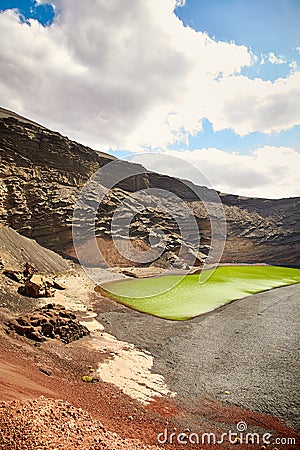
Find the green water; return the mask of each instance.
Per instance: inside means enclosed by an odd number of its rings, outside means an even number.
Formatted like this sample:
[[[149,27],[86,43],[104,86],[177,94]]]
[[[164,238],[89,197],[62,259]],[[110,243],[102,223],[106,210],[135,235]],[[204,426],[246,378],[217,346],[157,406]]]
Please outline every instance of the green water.
[[[211,272],[211,276],[203,284],[199,284],[199,274],[194,274],[183,277],[178,275],[141,279],[133,279],[106,283],[96,288],[97,291],[133,309],[166,319],[179,320],[186,320],[215,309],[225,304],[250,295],[277,287],[294,284],[300,282],[300,269],[287,268],[270,266],[222,266]]]

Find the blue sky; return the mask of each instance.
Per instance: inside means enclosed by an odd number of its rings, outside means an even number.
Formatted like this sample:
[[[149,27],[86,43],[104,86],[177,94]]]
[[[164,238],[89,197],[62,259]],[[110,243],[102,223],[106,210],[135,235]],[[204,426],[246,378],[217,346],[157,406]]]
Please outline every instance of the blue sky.
[[[203,119],[203,131],[199,132],[196,136],[189,137],[189,144],[181,143],[173,145],[169,147],[176,150],[180,148],[193,150],[199,148],[199,146],[207,148],[208,147],[214,147],[221,148],[225,150],[238,152],[245,155],[255,147],[262,146],[271,146],[275,145],[284,146],[291,146],[300,151],[300,127],[296,126],[287,131],[283,131],[279,133],[265,134],[257,132],[251,133],[243,138],[229,129],[214,132],[211,124],[207,119]]]
[[[300,0],[294,0],[195,0],[187,0],[184,6],[177,8],[176,13],[183,23],[198,31],[205,31],[217,40],[229,42],[233,41],[238,44],[247,46],[257,55],[263,56],[272,52],[278,56],[282,56],[286,62],[282,64],[273,64],[269,62],[258,64],[250,68],[246,68],[241,72],[251,79],[260,78],[273,81],[280,77],[285,77],[291,70],[290,64],[295,61],[300,65],[299,47],[300,43]],[[254,146],[269,145],[285,145],[292,146],[300,152],[300,126],[296,126],[291,130],[269,135],[256,132],[242,138],[229,129],[214,133],[210,124],[206,119],[204,125],[204,131],[191,138],[188,147],[192,149],[201,147],[214,146],[228,150],[238,151],[242,153],[252,150]]]
[[[277,78],[286,76],[292,70],[288,65],[294,61],[300,61],[298,49],[300,40],[299,24],[300,20],[300,0],[227,0],[211,0],[207,1],[197,0],[187,0],[185,6],[177,9],[176,14],[185,24],[195,29],[205,31],[217,40],[228,42],[233,41],[241,45],[245,45],[258,55],[263,55],[272,52],[277,55],[283,56],[287,63],[282,64],[257,64],[253,67],[243,69],[242,73],[253,79],[258,77],[267,80],[273,81]],[[276,134],[267,135],[260,133],[252,133],[242,138],[229,129],[214,133],[210,123],[206,120],[204,126],[204,132],[200,132],[199,135],[190,139],[189,148],[193,149],[202,146],[214,146],[243,153],[252,150],[253,146],[266,145],[290,145],[300,151],[300,127],[296,126],[292,130]]]
[[[299,61],[299,42],[300,0],[229,0],[225,1],[219,0],[202,1],[196,0],[187,0],[185,7],[177,8],[176,13],[184,24],[198,30],[204,30],[211,36],[218,40],[230,42],[232,40],[238,44],[248,46],[256,55],[263,55],[272,52],[283,57],[286,62],[282,64],[273,64],[269,62],[262,64],[257,64],[253,67],[243,69],[242,73],[251,78],[259,77],[265,80],[275,80],[288,74],[290,70],[289,64],[295,61]]]
[[[249,46],[256,53],[267,53],[271,51],[284,55],[291,60],[297,55],[296,48],[299,44],[299,32],[300,4],[299,0],[254,0],[250,1],[246,0],[187,0],[185,6],[177,9],[176,14],[182,20],[184,24],[188,25],[195,29],[207,31],[210,35],[218,40],[227,41],[234,40],[237,44]]]
[[[40,4],[34,0],[1,0],[0,5],[0,12],[7,9],[16,8],[19,12],[21,17],[25,20],[32,18],[37,20],[45,26],[50,25],[53,21],[55,13],[53,7],[50,3]]]
[[[300,54],[300,0],[178,0],[182,5],[174,9],[174,0],[156,0],[135,2],[124,0],[111,4],[105,0],[94,2],[90,0],[62,1],[0,0],[0,8],[3,34],[8,45],[2,48],[3,70],[2,68],[3,106],[17,111],[94,148],[107,151],[119,157],[136,152],[170,152],[203,165],[203,158],[206,154],[205,165],[213,153],[226,165],[227,158],[234,164],[233,154],[249,156],[241,161],[246,165],[259,167],[272,151],[277,165],[266,167],[264,176],[256,177],[249,173],[249,178],[270,180],[264,195],[273,196],[295,194],[295,180],[275,191],[272,187],[276,176],[284,170],[278,166],[280,158],[284,155],[283,167],[289,167],[288,161],[295,161],[300,150],[299,92]],[[255,195],[259,188],[248,189],[248,178],[244,186],[234,186],[229,177],[217,186],[221,190]],[[207,165],[209,175],[215,173],[215,168]],[[25,87],[16,83],[23,76]],[[18,15],[10,15],[12,8]]]
[[[182,20],[183,24],[199,31],[204,31],[217,40],[229,42],[233,41],[238,44],[246,46],[262,59],[266,55],[273,53],[284,60],[284,63],[276,64],[267,61],[263,64],[258,63],[251,67],[244,68],[241,73],[252,79],[257,78],[274,81],[278,78],[287,76],[291,70],[290,63],[297,62],[300,66],[300,0],[292,0],[186,0],[185,5],[176,9],[176,15]],[[300,126],[296,126],[289,130],[278,133],[266,134],[255,132],[243,137],[238,135],[230,129],[214,132],[211,124],[206,117],[203,122],[203,130],[195,136],[190,136],[188,144],[181,142],[174,145],[170,145],[169,149],[195,149],[203,147],[215,147],[238,152],[244,154],[259,146],[281,145],[292,146],[300,152]],[[114,151],[115,156],[124,156],[126,152]]]

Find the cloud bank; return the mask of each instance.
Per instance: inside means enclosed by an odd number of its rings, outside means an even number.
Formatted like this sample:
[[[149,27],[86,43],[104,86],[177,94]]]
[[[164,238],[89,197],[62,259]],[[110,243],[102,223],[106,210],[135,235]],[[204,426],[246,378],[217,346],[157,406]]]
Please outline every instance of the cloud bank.
[[[258,64],[258,59],[246,46],[212,40],[207,34],[184,26],[174,13],[174,8],[185,4],[183,0],[52,0],[58,14],[51,26],[45,28],[33,19],[24,24],[19,18],[17,11],[8,10],[0,13],[0,40],[5,43],[0,50],[0,95],[3,106],[31,118],[76,140],[100,150],[117,149],[140,151],[144,148],[165,150],[174,142],[188,142],[188,137],[201,131],[203,118],[208,118],[215,130],[230,128],[241,137],[255,131],[266,133],[280,132],[300,123],[300,72],[293,67],[289,76],[271,82],[257,78],[252,80],[241,74],[242,68]],[[214,149],[185,152],[184,157],[191,161],[196,160],[207,166],[208,174],[221,190],[256,195],[253,180],[266,187],[272,178],[274,190],[264,190],[272,196],[281,189],[279,196],[296,192],[293,186],[290,191],[283,180],[278,188],[275,183],[283,166],[274,162],[278,154],[287,162],[299,161],[291,149],[267,150],[257,149],[251,156],[238,156]],[[260,166],[273,151],[274,157],[269,158],[270,167],[262,172]],[[271,52],[268,57],[275,65],[284,61]],[[234,169],[240,167],[239,176]],[[291,177],[286,167],[285,175]]]
[[[232,43],[216,42],[206,34],[184,26],[174,13],[177,2],[170,0],[113,0],[109,2],[102,0],[53,0],[55,8],[59,13],[53,24],[45,28],[32,19],[28,24],[20,22],[17,12],[7,11],[0,13],[0,39],[7,44],[1,47],[1,75],[0,94],[5,106],[30,116],[77,139],[103,149],[111,147],[135,150],[143,146],[166,148],[168,144],[198,132],[202,127],[202,119],[206,116],[212,123],[216,131],[229,127],[239,134],[244,135],[256,130],[266,133],[287,129],[300,122],[300,73],[295,73],[274,83],[258,79],[252,80],[239,74],[242,68],[255,63],[256,59],[246,47]]]
[[[300,162],[300,153],[289,147],[277,147],[265,146],[254,150],[250,155],[243,155],[236,153],[231,153],[214,148],[202,149],[190,151],[174,151],[168,150],[163,154],[171,157],[168,164],[164,164],[164,158],[154,158],[148,154],[135,155],[132,160],[145,166],[150,170],[188,179],[199,185],[205,184],[205,177],[210,181],[210,185],[222,192],[254,197],[273,198],[300,196],[299,172]],[[190,164],[199,170],[191,170]],[[190,163],[186,165],[183,161]]]

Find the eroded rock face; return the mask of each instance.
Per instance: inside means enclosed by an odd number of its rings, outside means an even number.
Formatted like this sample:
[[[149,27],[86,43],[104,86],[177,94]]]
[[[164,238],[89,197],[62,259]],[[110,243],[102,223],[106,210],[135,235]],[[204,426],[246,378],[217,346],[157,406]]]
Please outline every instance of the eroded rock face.
[[[2,114],[0,109],[0,223],[10,226],[22,234],[35,239],[41,244],[60,253],[76,256],[72,248],[72,219],[74,207],[80,190],[94,172],[114,159],[107,154],[96,152],[45,128],[9,112]],[[201,187],[169,177],[145,171],[141,174],[126,178],[126,174],[130,174],[132,163],[117,160],[114,171],[110,168],[101,180],[105,187],[120,175],[125,179],[110,191],[99,206],[96,232],[100,244],[104,242],[109,254],[114,255],[109,264],[120,266],[128,266],[128,261],[111,250],[111,220],[116,209],[128,194],[147,188],[157,188],[172,192],[186,202],[195,218],[198,226],[197,232],[190,230],[188,239],[183,239],[176,223],[177,218],[185,219],[175,203],[168,202],[168,214],[160,208],[162,201],[154,196],[148,198],[145,208],[140,212],[137,199],[128,201],[128,213],[134,216],[130,226],[130,236],[140,247],[149,245],[149,231],[154,236],[159,231],[164,231],[166,238],[166,251],[169,261],[170,252],[178,255],[179,248],[183,245],[183,261],[178,261],[178,265],[192,264],[194,260],[200,266],[205,260],[211,245],[211,235],[210,222],[203,204],[197,200],[195,190],[207,201],[213,201],[213,191],[205,187]],[[220,194],[225,211],[227,227],[227,238],[225,250],[222,258],[223,262],[248,263],[264,262],[272,264],[300,266],[300,198],[276,200],[254,199],[232,195]],[[85,206],[88,209],[97,199],[97,193],[92,191]],[[114,235],[123,240],[124,231],[122,224],[114,230]],[[158,264],[165,263],[166,256],[160,254],[157,258]],[[200,235],[201,240],[198,246],[197,239]],[[83,211],[83,219],[88,210]]]
[[[89,330],[78,322],[75,314],[68,310],[63,305],[48,304],[46,306],[36,309],[30,313],[22,315],[5,323],[7,331],[15,331],[19,336],[24,336],[37,342],[42,342],[47,340],[56,338],[59,339],[66,344],[79,339],[89,334]]]
[[[71,225],[73,210],[77,195],[80,188],[97,168],[107,163],[113,158],[108,155],[99,154],[60,135],[35,124],[23,122],[14,117],[0,118],[0,175],[1,179],[0,188],[0,220],[2,224],[8,225],[23,234],[54,250],[60,250],[67,242],[71,242]]]

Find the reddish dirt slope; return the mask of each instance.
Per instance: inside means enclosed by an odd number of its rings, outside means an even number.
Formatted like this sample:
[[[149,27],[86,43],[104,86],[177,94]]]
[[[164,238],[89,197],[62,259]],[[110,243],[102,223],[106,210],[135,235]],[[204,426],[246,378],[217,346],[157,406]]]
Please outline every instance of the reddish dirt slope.
[[[125,395],[111,384],[102,382],[91,384],[81,382],[81,376],[85,368],[95,362],[96,355],[83,353],[76,347],[53,344],[39,348],[22,338],[14,339],[3,336],[0,340],[1,361],[0,368],[0,400],[7,403],[0,403],[0,449],[63,449],[114,449],[154,448],[143,445],[157,447],[157,434],[167,428],[169,433],[174,432],[214,432],[219,436],[230,429],[235,430],[237,422],[244,420],[252,432],[270,432],[274,436],[297,437],[294,431],[288,428],[278,419],[246,410],[210,399],[197,399],[188,410],[182,407],[179,399],[160,398],[146,407]],[[180,444],[162,445],[165,449],[183,448]],[[52,370],[52,375],[48,376],[40,371],[40,366]],[[227,442],[218,448],[237,448]],[[62,434],[68,428],[68,440],[62,440]],[[188,446],[184,448],[199,448],[200,445]],[[251,445],[254,450],[262,446]],[[96,439],[101,438],[101,444],[97,444]],[[212,448],[206,444],[200,448]],[[58,403],[51,399],[63,400]],[[276,445],[267,447],[274,450]],[[28,401],[34,399],[40,399],[36,402]],[[297,446],[288,446],[289,449]]]

